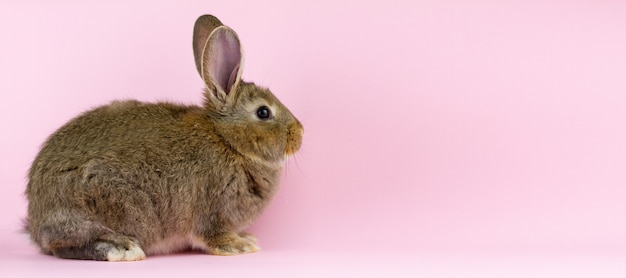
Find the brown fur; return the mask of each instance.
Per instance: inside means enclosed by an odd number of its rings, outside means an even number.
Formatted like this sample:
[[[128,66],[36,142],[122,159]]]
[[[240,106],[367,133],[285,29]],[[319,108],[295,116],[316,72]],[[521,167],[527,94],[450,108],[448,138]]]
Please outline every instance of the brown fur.
[[[284,159],[298,150],[302,139],[302,125],[270,91],[240,80],[241,65],[226,69],[226,77],[205,68],[215,63],[211,56],[221,55],[209,41],[206,45],[197,42],[214,40],[214,33],[221,32],[238,43],[235,33],[213,17],[206,15],[198,19],[194,33],[194,50],[199,72],[207,84],[205,107],[160,103],[144,103],[136,101],[118,101],[89,111],[72,120],[51,135],[32,164],[27,187],[29,230],[32,239],[46,254],[75,259],[111,260],[110,250],[129,251],[135,243],[148,253],[166,253],[188,248],[197,248],[213,254],[228,255],[258,251],[254,238],[242,232],[263,210],[277,190]],[[257,119],[255,113],[259,106],[271,106],[274,118],[267,120]],[[179,243],[159,248],[170,239]],[[137,255],[131,259],[143,259]]]

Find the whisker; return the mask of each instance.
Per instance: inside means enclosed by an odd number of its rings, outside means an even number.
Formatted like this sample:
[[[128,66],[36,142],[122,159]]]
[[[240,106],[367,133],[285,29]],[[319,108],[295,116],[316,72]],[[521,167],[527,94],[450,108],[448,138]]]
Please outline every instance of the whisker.
[[[297,168],[299,173],[306,178],[306,176],[305,172],[301,166],[300,167],[299,159],[302,159],[300,158],[305,156],[304,155],[302,151],[302,149],[291,156],[287,158],[285,162],[285,166],[283,172],[284,175],[290,174],[290,169],[292,164],[295,164],[295,168]]]

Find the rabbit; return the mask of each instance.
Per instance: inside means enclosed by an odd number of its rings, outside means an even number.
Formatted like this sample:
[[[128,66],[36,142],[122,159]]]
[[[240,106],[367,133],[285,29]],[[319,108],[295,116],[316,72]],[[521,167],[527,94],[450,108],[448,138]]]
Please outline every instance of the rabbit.
[[[148,103],[133,100],[117,101],[92,109],[71,120],[47,138],[29,169],[25,195],[28,201],[27,231],[33,243],[45,254],[67,259],[110,261],[133,261],[145,259],[147,255],[166,254],[188,250],[196,250],[215,255],[235,255],[260,251],[254,237],[244,231],[268,204],[277,191],[286,160],[299,150],[303,136],[303,126],[295,117],[268,89],[241,80],[243,53],[238,35],[214,16],[204,15],[196,20],[193,33],[193,50],[197,69],[205,84],[203,106],[188,106],[166,102]]]

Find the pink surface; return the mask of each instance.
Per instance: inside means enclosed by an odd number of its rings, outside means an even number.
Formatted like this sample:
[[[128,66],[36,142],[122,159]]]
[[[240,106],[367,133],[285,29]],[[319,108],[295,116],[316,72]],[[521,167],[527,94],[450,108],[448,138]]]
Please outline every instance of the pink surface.
[[[102,1],[99,5],[82,1],[9,1],[0,2],[0,91],[2,95],[0,161],[1,172],[0,271],[56,276],[85,275],[103,277],[118,273],[166,276],[189,272],[236,276],[318,276],[535,277],[622,277],[626,276],[626,67],[626,2],[622,1],[384,1],[185,1]],[[79,112],[114,99],[134,98],[146,101],[165,100],[200,103],[202,83],[195,70],[191,48],[191,30],[194,20],[202,13],[213,13],[239,33],[246,53],[244,79],[270,87],[305,125],[303,150],[288,165],[279,195],[250,230],[258,236],[263,251],[256,254],[225,258],[195,254],[152,257],[141,263],[118,264],[66,261],[42,255],[16,232],[25,213],[24,189],[26,172],[40,145],[50,133]]]

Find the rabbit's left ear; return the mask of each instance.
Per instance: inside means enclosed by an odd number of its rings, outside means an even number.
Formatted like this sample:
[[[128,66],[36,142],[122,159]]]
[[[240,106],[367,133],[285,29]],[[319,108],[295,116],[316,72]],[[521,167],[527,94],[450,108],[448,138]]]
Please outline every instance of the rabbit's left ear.
[[[239,39],[236,33],[230,28],[221,24],[217,18],[209,15],[204,15],[197,20],[194,29],[194,39],[193,44],[197,68],[207,87],[216,98],[224,103],[238,85],[241,79],[243,57],[243,53]],[[204,45],[200,42],[205,38]]]
[[[203,15],[198,18],[195,23],[193,33],[193,49],[195,61],[196,66],[199,74],[202,75],[202,53],[210,35],[217,27],[223,26],[220,20],[215,17],[211,15]]]

